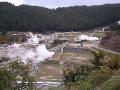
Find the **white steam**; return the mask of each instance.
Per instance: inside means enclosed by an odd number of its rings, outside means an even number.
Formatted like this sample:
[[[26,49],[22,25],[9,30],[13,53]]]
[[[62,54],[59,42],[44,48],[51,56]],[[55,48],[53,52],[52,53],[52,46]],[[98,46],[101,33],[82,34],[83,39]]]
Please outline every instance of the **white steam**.
[[[120,19],[118,22],[118,25],[120,25]]]
[[[8,52],[7,56],[12,59],[15,59],[20,58],[25,64],[30,60],[34,63],[38,63],[43,61],[47,59],[48,58],[52,57],[54,54],[54,52],[52,52],[48,51],[45,45],[43,44],[39,44],[39,40],[37,36],[32,34],[30,36],[31,38],[27,40],[27,42],[25,44],[26,45],[28,46],[24,46],[24,44],[20,44],[15,44],[11,45],[12,49],[8,51]]]
[[[27,39],[27,44],[29,44],[32,45],[30,44],[34,45],[39,43],[39,37],[38,39],[37,35],[33,35],[33,33],[29,32],[28,36],[31,38]]]
[[[95,41],[99,40],[99,38],[90,36],[84,35],[80,35],[79,39],[80,41],[84,40],[91,41]]]

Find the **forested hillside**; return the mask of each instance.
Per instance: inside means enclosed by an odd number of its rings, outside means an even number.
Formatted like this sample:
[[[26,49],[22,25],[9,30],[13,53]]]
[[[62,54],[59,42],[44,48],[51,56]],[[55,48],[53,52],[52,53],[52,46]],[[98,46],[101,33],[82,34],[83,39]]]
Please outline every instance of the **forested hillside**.
[[[0,31],[30,31],[45,32],[50,31],[48,32],[55,31],[79,31],[92,28],[95,27],[112,23],[116,21],[120,20],[120,4],[113,4],[97,6],[79,6],[60,8],[54,9],[50,9],[41,7],[24,5],[19,6],[15,6],[10,3],[4,2],[0,2]]]

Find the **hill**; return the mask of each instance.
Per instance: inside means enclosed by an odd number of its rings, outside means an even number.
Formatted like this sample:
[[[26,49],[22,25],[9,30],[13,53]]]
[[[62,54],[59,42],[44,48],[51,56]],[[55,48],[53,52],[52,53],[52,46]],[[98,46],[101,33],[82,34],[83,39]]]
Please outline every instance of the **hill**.
[[[14,6],[13,4],[5,2],[0,2],[0,31],[23,31],[42,32],[64,31],[79,31],[89,29],[100,26],[112,23],[116,21],[120,20],[120,4],[110,4],[95,6],[81,6],[67,7],[54,9],[50,9],[42,7],[32,6],[26,5]]]
[[[106,36],[102,38],[101,42],[101,46],[103,46],[105,48],[115,51],[120,53],[120,38],[119,40],[120,36],[120,25],[115,24],[110,27],[111,32],[106,32]]]

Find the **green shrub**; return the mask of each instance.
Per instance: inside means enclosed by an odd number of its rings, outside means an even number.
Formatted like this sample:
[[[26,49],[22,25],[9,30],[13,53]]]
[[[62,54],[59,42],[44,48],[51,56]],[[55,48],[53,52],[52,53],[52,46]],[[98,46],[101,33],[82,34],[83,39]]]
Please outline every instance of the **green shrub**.
[[[99,87],[95,90],[120,90],[120,76],[114,76],[108,80]]]
[[[91,63],[95,65],[95,69],[96,67],[98,69],[101,65],[102,67],[102,61],[103,63],[104,56],[103,52],[99,52],[91,51],[93,53],[94,57],[95,58],[91,60]]]
[[[66,89],[68,90],[92,90],[92,87],[89,83],[81,81],[80,83],[74,83],[70,85],[71,86]]]
[[[120,67],[120,56],[116,55],[112,55],[108,57],[110,57],[110,58],[106,63],[106,64],[110,69],[114,69],[118,70]]]
[[[30,73],[27,67],[21,62],[17,61],[13,61],[13,62],[8,63],[4,65],[0,65],[0,90],[33,90],[34,87],[35,89],[34,83],[33,85],[34,78],[30,76]],[[17,81],[21,81],[23,83],[19,83],[18,85]],[[29,83],[24,83],[27,82]]]
[[[84,82],[90,83],[89,84],[93,87],[91,88],[95,88],[95,87],[100,85],[102,83],[109,79],[112,75],[112,74],[104,72],[98,71],[94,72],[91,72],[89,76],[86,78]]]
[[[84,81],[81,81],[69,83],[69,87],[67,87],[68,89],[66,90],[96,90],[96,86],[97,87],[103,83],[107,80],[113,75],[109,73],[104,73],[100,71],[95,71],[93,72],[92,72],[88,75]]]
[[[64,68],[63,72],[64,80],[63,80],[66,86],[67,85],[69,84],[67,83],[73,82],[84,81],[88,75],[91,70],[91,66],[86,65],[82,65],[78,63],[68,62],[64,64]]]

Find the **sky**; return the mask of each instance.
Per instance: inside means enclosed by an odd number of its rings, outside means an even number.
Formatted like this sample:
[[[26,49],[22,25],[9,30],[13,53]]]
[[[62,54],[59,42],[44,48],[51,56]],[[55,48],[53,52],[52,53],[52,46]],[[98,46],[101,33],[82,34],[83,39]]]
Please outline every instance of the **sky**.
[[[22,4],[26,4],[36,6],[40,6],[50,8],[64,7],[73,6],[78,5],[76,6],[87,5],[87,6],[96,5],[109,4],[116,3],[120,3],[120,0],[0,0],[0,2],[5,1],[12,3],[17,6]]]

